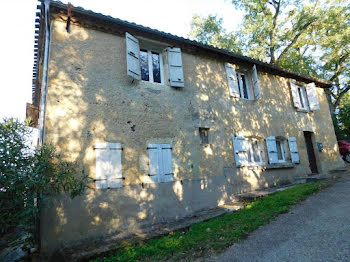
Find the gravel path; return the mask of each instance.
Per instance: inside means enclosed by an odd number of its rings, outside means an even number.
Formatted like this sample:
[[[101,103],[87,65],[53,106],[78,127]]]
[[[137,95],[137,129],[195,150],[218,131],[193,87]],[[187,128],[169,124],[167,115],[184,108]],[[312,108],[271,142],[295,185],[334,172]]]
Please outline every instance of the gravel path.
[[[200,261],[292,261],[350,261],[350,173],[344,175],[339,179],[330,187],[325,189],[319,193],[310,197],[301,203],[291,208],[291,212],[281,215],[274,221],[265,226],[258,229],[250,234],[248,238],[239,243],[235,244],[223,253],[217,256],[205,259]]]

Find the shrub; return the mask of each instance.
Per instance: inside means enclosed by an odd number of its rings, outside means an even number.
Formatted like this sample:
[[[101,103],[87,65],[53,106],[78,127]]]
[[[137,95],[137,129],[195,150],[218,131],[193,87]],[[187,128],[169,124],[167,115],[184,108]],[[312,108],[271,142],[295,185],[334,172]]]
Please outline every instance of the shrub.
[[[30,135],[30,129],[25,124],[13,119],[4,119],[0,124],[0,230],[0,235],[10,232],[14,229],[19,227],[30,228],[34,226],[36,218],[42,208],[47,207],[49,196],[61,192],[68,192],[72,198],[80,194],[82,194],[87,183],[87,176],[83,173],[78,175],[75,163],[65,162],[61,158],[55,151],[55,147],[49,144],[45,144],[32,150],[26,142],[26,137]]]

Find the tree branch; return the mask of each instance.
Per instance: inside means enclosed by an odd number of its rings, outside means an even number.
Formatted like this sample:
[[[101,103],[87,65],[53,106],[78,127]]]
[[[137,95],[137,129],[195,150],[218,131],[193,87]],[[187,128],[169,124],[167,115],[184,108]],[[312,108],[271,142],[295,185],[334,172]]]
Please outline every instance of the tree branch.
[[[349,84],[341,91],[336,99],[335,103],[334,101],[334,106],[335,108],[338,107],[339,104],[341,99],[350,89],[350,84]]]
[[[274,5],[273,5],[275,9],[275,14],[273,18],[273,24],[272,28],[270,32],[270,56],[271,58],[270,63],[273,64],[275,63],[275,53],[274,55],[275,49],[275,32],[277,24],[277,21],[280,9],[280,0],[277,2],[278,1],[273,1]]]
[[[282,57],[286,54],[289,49],[293,47],[293,46],[297,41],[298,39],[302,34],[313,22],[309,22],[305,24],[304,24],[302,28],[300,30],[294,37],[293,39],[288,45],[281,53],[276,61],[277,66],[278,65]]]

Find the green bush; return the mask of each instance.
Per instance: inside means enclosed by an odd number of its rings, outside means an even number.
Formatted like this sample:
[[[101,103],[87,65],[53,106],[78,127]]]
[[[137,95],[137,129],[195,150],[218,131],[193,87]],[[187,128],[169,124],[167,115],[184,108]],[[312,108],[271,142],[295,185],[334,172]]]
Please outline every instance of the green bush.
[[[30,130],[25,124],[13,119],[4,119],[0,124],[0,230],[0,236],[20,227],[26,228],[33,228],[37,217],[41,209],[47,206],[49,202],[49,196],[61,192],[68,192],[72,198],[83,193],[87,182],[87,176],[84,174],[77,175],[77,171],[76,164],[63,161],[59,155],[55,153],[55,148],[51,145],[45,144],[33,150],[26,144],[26,136],[30,135]]]

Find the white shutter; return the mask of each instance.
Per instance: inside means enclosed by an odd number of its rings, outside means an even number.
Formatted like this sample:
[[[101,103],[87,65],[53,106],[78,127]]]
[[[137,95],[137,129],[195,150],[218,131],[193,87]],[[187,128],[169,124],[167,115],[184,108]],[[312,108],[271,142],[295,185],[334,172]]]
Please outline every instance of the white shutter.
[[[236,166],[239,167],[243,166],[248,164],[248,159],[247,152],[248,148],[247,147],[248,145],[247,140],[245,137],[241,136],[235,136],[234,134],[233,138],[234,156],[235,156]]]
[[[293,163],[299,163],[300,161],[299,157],[297,144],[296,139],[295,137],[290,137],[288,140],[289,147],[291,155],[291,159]]]
[[[158,182],[159,172],[159,161],[160,156],[159,152],[159,148],[157,144],[150,144],[148,145],[149,161],[149,176],[152,182],[156,183]]]
[[[101,189],[106,188],[115,188],[123,186],[122,181],[123,180],[122,176],[121,153],[121,145],[118,143],[113,143],[99,142],[95,144],[96,160],[96,187]]]
[[[310,83],[306,85],[306,92],[308,97],[309,105],[311,111],[315,110],[319,110],[320,109],[319,105],[318,96],[317,98],[317,93],[315,85],[315,83]]]
[[[298,87],[295,82],[295,80],[291,79],[290,78],[290,83],[292,96],[294,104],[294,107],[298,109],[302,109],[301,108],[300,98],[298,92]]]
[[[237,77],[234,65],[227,63],[225,63],[225,67],[226,71],[228,84],[229,88],[229,92],[230,96],[235,97],[240,97],[239,86]]]
[[[181,49],[179,48],[167,48],[168,58],[169,73],[169,77],[170,85],[174,87],[184,87],[184,83],[183,66],[182,62]]]
[[[270,136],[266,138],[266,143],[268,155],[270,165],[271,164],[279,163],[278,162],[278,158],[277,149],[276,140],[275,136]]]
[[[260,97],[260,91],[258,77],[256,66],[255,64],[252,69],[253,85],[254,91],[254,95],[255,99],[259,99]]]
[[[173,171],[172,160],[171,149],[170,145],[166,144],[162,144],[161,147],[161,160],[162,164],[159,182],[168,182],[173,181]]]
[[[139,41],[135,37],[130,34],[126,32],[126,48],[127,68],[127,75],[128,75],[134,78],[134,79],[141,80],[140,58]]]

